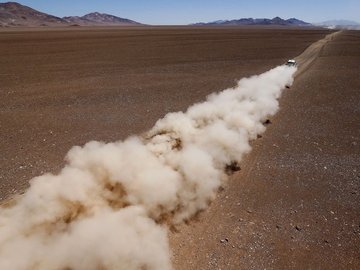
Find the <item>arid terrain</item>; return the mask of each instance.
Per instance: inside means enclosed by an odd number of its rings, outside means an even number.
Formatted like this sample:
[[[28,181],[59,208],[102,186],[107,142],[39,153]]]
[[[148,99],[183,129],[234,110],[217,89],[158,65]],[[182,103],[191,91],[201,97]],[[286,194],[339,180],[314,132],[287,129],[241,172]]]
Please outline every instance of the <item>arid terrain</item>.
[[[1,96],[0,100],[1,114],[0,118],[1,128],[1,197],[23,190],[27,185],[29,179],[45,172],[55,172],[63,166],[63,159],[67,151],[74,145],[82,145],[91,140],[112,141],[123,139],[132,134],[138,134],[147,130],[161,117],[168,112],[183,110],[193,103],[204,100],[207,94],[233,86],[236,80],[246,76],[261,73],[284,62],[290,57],[300,54],[308,45],[324,36],[328,31],[304,30],[265,30],[255,29],[151,28],[122,29],[108,28],[109,29],[60,30],[17,30],[0,32],[0,48],[2,52],[0,63]]]
[[[234,175],[230,180],[227,187],[221,192],[208,211],[199,216],[199,220],[181,228],[179,233],[174,233],[172,237],[176,269],[360,269],[360,118],[360,81],[356,78],[360,71],[357,63],[360,59],[360,32],[341,32],[323,48],[318,58],[304,71],[298,75],[293,86],[281,98],[280,109],[263,137],[253,143],[253,150],[245,159],[241,166],[242,170]]]
[[[45,172],[57,172],[64,164],[64,156],[73,145],[82,145],[90,140],[113,141],[146,131],[167,112],[183,110],[193,103],[201,101],[209,94],[235,85],[237,79],[263,72],[301,54],[308,46],[330,33],[328,30],[304,29],[168,27],[136,27],[131,28],[5,29],[0,30],[0,179],[0,196],[2,200],[25,190],[30,179]],[[293,87],[286,91],[280,102],[280,111],[273,119],[263,137],[253,143],[253,150],[241,164],[242,170],[233,176],[207,211],[171,235],[174,269],[359,269],[360,221],[359,215],[360,145],[359,80],[360,32],[344,31],[324,47],[316,60],[296,78]]]

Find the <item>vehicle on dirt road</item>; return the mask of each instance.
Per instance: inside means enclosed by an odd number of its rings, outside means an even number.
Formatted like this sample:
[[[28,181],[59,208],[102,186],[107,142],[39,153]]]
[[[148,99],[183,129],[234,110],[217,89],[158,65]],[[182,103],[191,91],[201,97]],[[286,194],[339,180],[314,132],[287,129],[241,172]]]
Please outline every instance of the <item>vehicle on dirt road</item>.
[[[297,65],[296,61],[292,59],[291,59],[287,61],[286,66],[292,67],[296,67]]]

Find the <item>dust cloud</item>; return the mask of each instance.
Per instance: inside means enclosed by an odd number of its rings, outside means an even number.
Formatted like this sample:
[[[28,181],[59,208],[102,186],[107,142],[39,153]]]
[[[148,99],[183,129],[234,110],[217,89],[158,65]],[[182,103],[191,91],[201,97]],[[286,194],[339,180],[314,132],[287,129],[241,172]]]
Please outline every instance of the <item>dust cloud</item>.
[[[184,112],[171,113],[159,120],[151,130],[140,136],[132,136],[125,140],[112,143],[90,142],[83,147],[75,146],[66,155],[67,164],[58,175],[46,174],[30,180],[30,188],[22,195],[0,208],[0,269],[25,270],[31,269],[44,270],[70,270],[127,269],[165,270],[172,269],[170,259],[171,255],[167,237],[168,228],[190,219],[197,213],[207,208],[231,170],[236,170],[243,156],[251,150],[249,142],[265,131],[264,121],[278,110],[278,100],[283,89],[292,83],[296,67],[279,66],[258,76],[242,79],[238,83],[236,87],[208,96],[205,102],[193,105]]]

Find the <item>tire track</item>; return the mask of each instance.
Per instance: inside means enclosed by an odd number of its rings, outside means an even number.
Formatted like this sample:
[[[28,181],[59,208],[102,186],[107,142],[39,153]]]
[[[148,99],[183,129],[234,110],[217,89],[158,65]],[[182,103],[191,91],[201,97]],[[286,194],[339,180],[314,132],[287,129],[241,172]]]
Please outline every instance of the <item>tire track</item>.
[[[295,75],[295,78],[301,76],[314,62],[320,54],[327,43],[331,41],[343,31],[338,31],[328,35],[324,38],[314,43],[307,48],[303,53],[296,57],[295,58],[295,59],[298,64],[298,70]]]

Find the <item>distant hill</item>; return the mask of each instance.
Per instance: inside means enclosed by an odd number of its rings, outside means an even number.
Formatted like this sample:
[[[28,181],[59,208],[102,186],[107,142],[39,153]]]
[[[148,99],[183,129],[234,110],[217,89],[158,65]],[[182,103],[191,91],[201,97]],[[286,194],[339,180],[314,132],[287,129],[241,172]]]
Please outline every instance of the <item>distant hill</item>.
[[[67,26],[71,25],[88,26],[116,26],[139,25],[140,23],[127,19],[122,18],[107,14],[97,12],[91,13],[81,17],[77,16],[73,16],[61,18],[44,13],[31,8],[20,4],[15,2],[8,2],[6,3],[0,3],[0,26],[6,27],[17,26],[24,26],[28,27],[33,26]]]
[[[110,26],[123,25],[140,25],[140,23],[127,19],[118,17],[111,15],[97,12],[93,12],[85,15],[81,17],[77,16],[75,16],[63,17],[64,20],[71,24],[74,24],[82,26],[95,25],[106,25]]]
[[[26,6],[24,6],[15,2],[9,2],[5,3],[0,3],[0,25],[5,26],[58,26],[67,25],[67,22],[61,18],[43,13]]]
[[[244,18],[232,20],[220,20],[212,22],[204,23],[197,23],[193,25],[273,25],[294,26],[311,26],[311,24],[295,18],[292,18],[285,20],[279,17],[276,17],[272,19],[262,18]]]
[[[328,21],[323,22],[319,23],[316,23],[315,25],[332,29],[347,29],[360,30],[360,23],[354,21],[344,20],[330,20]]]
[[[330,26],[334,25],[343,26],[351,25],[355,26],[356,25],[360,25],[360,23],[354,21],[344,20],[328,20],[330,21],[320,22],[322,23],[317,23],[317,25]]]

